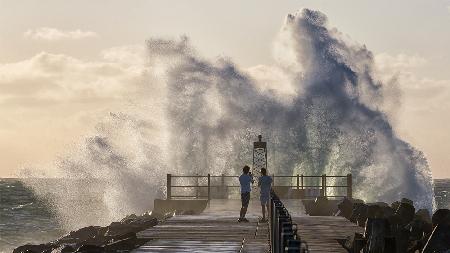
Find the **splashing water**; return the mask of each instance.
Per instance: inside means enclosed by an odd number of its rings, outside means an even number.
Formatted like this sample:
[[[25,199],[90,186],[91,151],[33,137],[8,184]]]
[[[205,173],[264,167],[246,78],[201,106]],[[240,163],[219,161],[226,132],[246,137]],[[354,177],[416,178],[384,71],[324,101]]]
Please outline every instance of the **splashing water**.
[[[284,175],[298,173],[313,175],[327,174],[340,175],[352,173],[354,180],[354,196],[369,201],[394,201],[405,196],[415,201],[416,207],[432,209],[433,201],[431,174],[424,155],[396,136],[385,112],[393,101],[387,101],[389,89],[376,79],[372,53],[364,47],[349,41],[336,30],[328,28],[326,16],[319,12],[306,9],[288,16],[275,46],[277,66],[260,66],[248,71],[239,70],[230,60],[223,59],[213,62],[200,58],[185,37],[178,41],[154,39],[148,42],[150,68],[153,72],[150,86],[151,92],[158,92],[158,98],[148,102],[152,106],[135,108],[126,112],[113,114],[98,126],[98,133],[85,140],[78,150],[59,160],[57,167],[66,180],[58,184],[44,185],[26,180],[36,193],[49,198],[63,223],[68,229],[94,224],[104,224],[130,213],[142,212],[151,208],[153,198],[163,195],[165,173],[192,174],[196,173],[237,174],[243,164],[251,164],[251,143],[261,132],[269,144],[269,168],[271,172]]]

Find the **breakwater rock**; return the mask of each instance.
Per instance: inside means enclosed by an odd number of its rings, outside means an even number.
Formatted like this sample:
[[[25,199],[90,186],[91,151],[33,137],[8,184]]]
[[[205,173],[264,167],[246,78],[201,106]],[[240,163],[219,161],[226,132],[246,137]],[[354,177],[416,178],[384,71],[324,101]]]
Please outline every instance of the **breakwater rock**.
[[[119,222],[113,222],[108,226],[93,226],[85,227],[70,233],[54,241],[48,243],[36,245],[29,244],[21,246],[15,249],[12,253],[71,253],[75,252],[80,253],[88,253],[93,252],[97,253],[108,252],[118,252],[127,251],[138,247],[148,241],[137,238],[136,233],[156,225],[158,223],[158,219],[151,215],[147,214],[138,216],[133,214],[126,217]]]
[[[431,252],[450,252],[450,209],[439,209],[431,216],[428,210],[424,209],[416,210],[412,201],[405,198],[390,204],[382,202],[372,203],[365,203],[364,201],[355,199],[345,199],[339,202],[322,197],[313,201],[305,202],[305,208],[307,213],[312,216],[317,216],[332,215],[341,216],[360,226],[365,228],[364,234],[356,234],[340,242],[345,249],[349,252],[362,252],[367,253],[384,252],[405,253],[422,252],[426,253]]]

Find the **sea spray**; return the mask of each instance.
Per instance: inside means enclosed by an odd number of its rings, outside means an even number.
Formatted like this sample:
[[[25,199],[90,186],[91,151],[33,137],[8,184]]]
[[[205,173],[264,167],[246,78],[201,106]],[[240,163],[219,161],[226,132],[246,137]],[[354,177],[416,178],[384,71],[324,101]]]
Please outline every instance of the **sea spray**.
[[[166,172],[164,155],[158,146],[162,142],[151,143],[157,140],[152,133],[155,127],[150,120],[138,119],[132,114],[111,114],[103,122],[98,124],[95,135],[86,139],[70,152],[56,162],[55,171],[62,177],[54,180],[43,180],[31,178],[23,178],[24,182],[33,189],[38,196],[48,199],[56,213],[58,219],[63,227],[69,230],[91,225],[106,225],[112,221],[119,220],[130,213],[141,213],[152,208],[154,198],[163,196],[162,186],[164,181],[163,176]]]
[[[418,208],[432,208],[433,200],[431,175],[425,156],[396,135],[386,113],[395,102],[385,100],[393,98],[387,85],[377,81],[372,53],[363,46],[350,41],[335,29],[328,27],[326,16],[319,12],[306,9],[287,17],[276,43],[276,66],[258,66],[265,71],[265,77],[258,76],[261,72],[240,69],[228,59],[220,59],[214,62],[199,57],[186,38],[175,40],[152,39],[148,41],[149,63],[151,79],[143,91],[150,95],[155,92],[162,94],[156,99],[150,99],[142,106],[112,114],[100,124],[96,132],[74,151],[58,161],[57,169],[66,179],[59,185],[43,185],[27,182],[41,196],[48,197],[66,228],[75,228],[90,224],[104,224],[130,213],[139,213],[151,208],[153,198],[164,195],[164,179],[166,173],[185,174],[238,174],[243,164],[251,164],[251,144],[258,134],[263,134],[269,145],[269,173],[288,175],[300,173],[307,175],[341,175],[352,173],[354,180],[354,196],[369,201],[394,201],[405,196],[413,200]],[[269,76],[276,72],[276,78]]]

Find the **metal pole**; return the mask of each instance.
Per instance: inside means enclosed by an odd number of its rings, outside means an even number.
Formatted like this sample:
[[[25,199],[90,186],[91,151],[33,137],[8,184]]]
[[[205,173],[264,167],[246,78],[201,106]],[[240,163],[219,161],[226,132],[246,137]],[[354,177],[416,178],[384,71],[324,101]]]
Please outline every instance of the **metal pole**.
[[[347,198],[351,199],[352,197],[352,174],[347,174]]]
[[[167,174],[167,199],[171,199],[172,198],[171,189],[171,174]]]
[[[322,196],[326,196],[326,189],[327,191],[326,186],[326,174],[323,174],[322,177],[322,192],[323,190]]]
[[[210,174],[207,175],[208,190],[208,204],[211,199],[210,195],[211,191],[209,190],[211,190],[210,185],[210,181],[211,183],[210,178],[211,180]]]
[[[226,199],[228,199],[228,190],[225,186],[225,179],[224,174],[221,174],[221,188],[220,188],[222,192],[222,194],[221,198]]]
[[[301,188],[304,189],[304,177],[302,173],[301,178]]]
[[[200,198],[199,197],[199,177],[197,173],[196,176],[196,188],[195,186],[196,192],[196,199]]]
[[[299,188],[299,175],[298,173],[296,177],[297,181],[297,191]]]

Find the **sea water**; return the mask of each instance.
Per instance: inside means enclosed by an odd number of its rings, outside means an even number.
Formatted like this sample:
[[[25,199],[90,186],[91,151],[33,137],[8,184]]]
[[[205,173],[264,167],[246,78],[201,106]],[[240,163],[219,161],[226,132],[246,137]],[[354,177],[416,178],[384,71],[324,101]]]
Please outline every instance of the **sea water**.
[[[26,188],[18,179],[0,179],[0,253],[10,252],[18,246],[28,243],[40,243],[50,241],[55,239],[62,235],[65,231],[61,229],[54,215],[50,206],[44,201],[37,199],[31,190]]]

